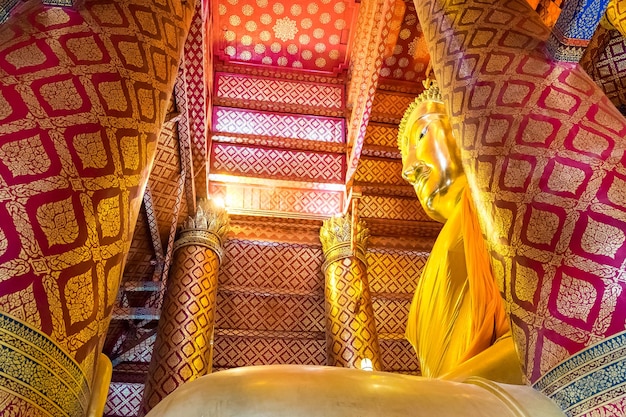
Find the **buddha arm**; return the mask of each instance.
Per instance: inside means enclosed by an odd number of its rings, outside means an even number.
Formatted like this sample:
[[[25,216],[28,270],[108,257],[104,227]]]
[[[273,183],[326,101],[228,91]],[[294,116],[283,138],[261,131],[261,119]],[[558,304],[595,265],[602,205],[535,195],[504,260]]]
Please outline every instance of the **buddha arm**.
[[[429,0],[417,2],[417,10],[429,48],[435,73],[452,118],[453,131],[460,142],[465,169],[491,256],[495,275],[505,278],[499,283],[510,311],[513,334],[528,381],[535,383],[553,367],[590,345],[623,331],[626,314],[626,282],[617,278],[624,275],[626,251],[626,171],[624,164],[626,141],[626,121],[578,64],[552,62],[545,53],[543,43],[549,33],[536,14],[523,0],[500,2],[496,0],[457,2]]]

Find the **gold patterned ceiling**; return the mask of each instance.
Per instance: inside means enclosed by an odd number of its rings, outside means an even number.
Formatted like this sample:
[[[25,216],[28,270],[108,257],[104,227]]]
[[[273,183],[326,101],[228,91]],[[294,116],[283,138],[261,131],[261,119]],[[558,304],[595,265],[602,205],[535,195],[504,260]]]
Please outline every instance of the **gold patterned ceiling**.
[[[346,67],[347,61],[350,30],[355,13],[355,4],[350,1],[338,1],[326,0],[287,2],[271,2],[267,0],[222,0],[215,3],[214,14],[217,18],[214,22],[214,38],[217,42],[216,49],[217,56],[226,62],[264,65],[288,68],[321,71],[327,73],[337,73]]]
[[[354,1],[318,0],[271,2],[267,0],[219,0],[213,4],[213,35],[215,56],[225,63],[251,65],[308,71],[326,74],[339,74],[348,67],[357,24],[356,20],[360,4]],[[388,45],[380,75],[385,80],[394,80],[414,82],[422,79],[427,68],[429,58],[425,43],[412,2],[398,0],[387,41]]]

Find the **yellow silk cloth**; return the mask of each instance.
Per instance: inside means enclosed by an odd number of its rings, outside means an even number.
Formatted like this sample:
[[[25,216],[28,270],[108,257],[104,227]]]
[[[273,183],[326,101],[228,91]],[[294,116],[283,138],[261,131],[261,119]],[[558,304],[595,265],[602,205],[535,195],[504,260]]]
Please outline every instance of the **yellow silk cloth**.
[[[406,335],[419,357],[422,375],[435,378],[445,374],[490,346],[501,336],[508,332],[510,328],[501,297],[491,271],[489,258],[468,189],[463,192],[461,200],[439,234],[418,284],[409,313]]]

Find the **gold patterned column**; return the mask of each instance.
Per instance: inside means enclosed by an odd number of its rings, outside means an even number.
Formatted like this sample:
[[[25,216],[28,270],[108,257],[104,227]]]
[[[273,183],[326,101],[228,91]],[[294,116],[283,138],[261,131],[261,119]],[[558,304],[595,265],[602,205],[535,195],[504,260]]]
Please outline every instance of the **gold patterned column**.
[[[155,155],[158,135],[167,111],[183,47],[190,25],[194,4],[177,0],[113,0],[80,2],[69,8],[43,6],[41,1],[17,2],[0,29],[0,416],[60,416],[85,417],[92,391],[98,382],[93,377],[106,334],[143,195]]]
[[[187,219],[174,246],[174,254],[158,330],[143,399],[142,412],[146,413],[164,398],[182,384],[211,372],[212,354],[210,342],[214,324],[218,271],[223,255],[223,239],[228,227],[228,216],[224,209],[218,209],[207,201],[198,201],[196,216]]]
[[[369,232],[362,221],[358,221],[354,235],[351,218],[345,217],[334,217],[324,222],[320,232],[320,238],[326,260],[323,266],[325,277],[325,297],[327,352],[327,364],[333,366],[360,368],[368,367],[362,362],[365,358],[371,360],[373,370],[382,370],[375,320],[372,306],[367,275],[366,248]]]

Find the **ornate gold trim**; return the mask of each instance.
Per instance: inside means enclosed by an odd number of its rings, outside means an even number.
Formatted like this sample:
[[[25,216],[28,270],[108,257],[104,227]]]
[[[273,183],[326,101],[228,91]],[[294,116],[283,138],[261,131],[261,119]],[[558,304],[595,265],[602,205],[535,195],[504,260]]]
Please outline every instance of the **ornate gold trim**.
[[[569,415],[591,415],[594,410],[607,403],[613,403],[626,396],[626,330],[613,335],[572,355],[558,364],[533,383],[532,387],[548,397]]]
[[[220,236],[205,229],[190,229],[182,231],[180,237],[174,242],[173,249],[174,252],[179,249],[185,246],[193,245],[206,247],[216,253],[221,264],[224,254],[223,245],[223,241]]]
[[[197,208],[195,216],[188,218],[182,226],[179,238],[174,243],[173,250],[175,251],[182,247],[190,245],[197,245],[206,247],[216,253],[219,259],[220,265],[223,258],[223,242],[229,227],[229,216],[225,209],[217,206],[210,200],[200,199],[197,204]]]
[[[349,215],[331,217],[324,221],[320,233],[320,239],[326,260],[322,266],[322,270],[325,272],[329,265],[333,262],[344,258],[355,257],[367,265],[365,256],[369,237],[369,232],[364,221],[359,221],[356,225],[357,230],[356,237],[355,251],[352,250],[351,239],[353,238],[352,227],[352,220]]]
[[[336,261],[347,258],[354,257],[360,261],[365,265],[367,265],[366,256],[366,249],[359,246],[358,245],[356,253],[353,253],[351,249],[350,243],[344,243],[335,246],[324,252],[326,259],[322,266],[322,270],[325,274],[330,264]]]
[[[0,390],[20,398],[50,416],[83,417],[86,411],[90,400],[90,390],[87,378],[78,364],[46,335],[27,324],[5,313],[0,312]]]

